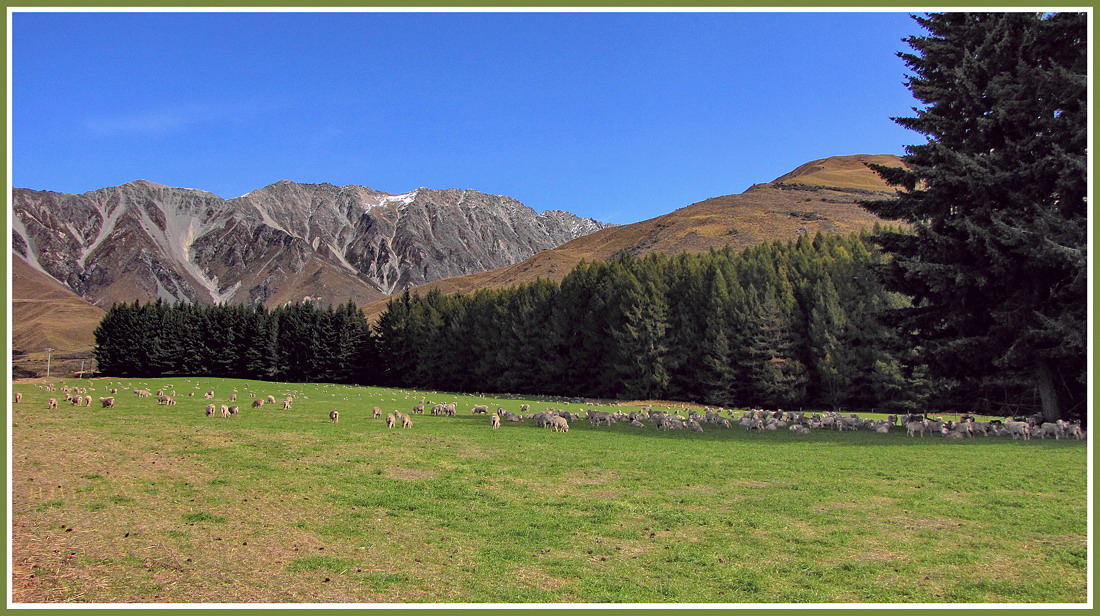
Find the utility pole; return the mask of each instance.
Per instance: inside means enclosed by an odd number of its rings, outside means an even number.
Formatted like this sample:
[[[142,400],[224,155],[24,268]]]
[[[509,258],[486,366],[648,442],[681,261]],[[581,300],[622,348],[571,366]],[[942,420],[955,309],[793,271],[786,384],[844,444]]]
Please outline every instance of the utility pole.
[[[47,373],[46,378],[49,379],[50,375],[51,355],[54,350],[53,348],[46,348],[47,356]]]

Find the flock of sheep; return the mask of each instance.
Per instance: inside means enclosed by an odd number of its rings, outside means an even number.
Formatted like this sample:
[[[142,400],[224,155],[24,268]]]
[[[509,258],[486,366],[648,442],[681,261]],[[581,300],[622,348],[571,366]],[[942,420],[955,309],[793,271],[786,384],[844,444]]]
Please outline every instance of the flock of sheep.
[[[738,417],[730,410],[704,408],[702,413],[687,408],[686,415],[647,407],[640,411],[601,411],[586,409],[583,417],[594,427],[624,422],[635,428],[646,428],[649,421],[657,430],[687,430],[703,433],[703,425],[720,428],[742,427],[750,431],[772,431],[785,429],[798,434],[809,434],[812,430],[833,429],[840,431],[865,430],[886,434],[894,429],[904,429],[909,437],[938,434],[951,439],[972,438],[977,435],[1029,440],[1033,437],[1062,439],[1066,438],[1085,439],[1085,431],[1080,423],[1061,420],[1046,423],[1039,414],[1020,421],[1010,418],[985,422],[968,415],[961,416],[960,421],[946,421],[919,415],[890,415],[885,419],[864,419],[855,414],[843,415],[837,412],[811,413],[756,409],[745,411]],[[554,409],[531,413],[529,404],[523,404],[518,415],[499,407],[492,413],[486,404],[473,405],[470,413],[487,415],[492,430],[500,428],[502,421],[517,422],[533,419],[536,426],[564,433],[569,431],[569,422],[581,421],[582,414]],[[75,406],[90,406],[93,401],[86,388],[62,386],[61,390],[66,401]],[[228,418],[239,414],[239,406],[211,402],[204,407],[206,415]],[[387,428],[412,428],[411,415],[396,410],[384,416]],[[456,416],[457,403],[433,403],[429,410],[432,416]],[[170,385],[156,392],[157,404],[176,405],[176,393]],[[253,409],[276,404],[276,397],[251,394]],[[119,389],[108,383],[109,396],[98,398],[103,408],[113,407]],[[430,403],[424,401],[412,406],[411,414],[424,414]],[[294,397],[288,394],[282,401],[282,410],[291,410]],[[150,397],[154,394],[146,389],[132,389],[137,397]],[[334,409],[328,415],[331,422],[339,422],[339,412]],[[381,407],[374,406],[373,417],[378,420],[383,415]],[[59,398],[51,397],[48,401],[49,408],[57,408]],[[216,397],[213,390],[204,393],[203,398],[211,401]],[[235,389],[226,400],[231,403],[238,399]],[[53,384],[38,386],[49,391],[58,391]],[[13,400],[18,403],[22,402],[22,393],[15,392]]]

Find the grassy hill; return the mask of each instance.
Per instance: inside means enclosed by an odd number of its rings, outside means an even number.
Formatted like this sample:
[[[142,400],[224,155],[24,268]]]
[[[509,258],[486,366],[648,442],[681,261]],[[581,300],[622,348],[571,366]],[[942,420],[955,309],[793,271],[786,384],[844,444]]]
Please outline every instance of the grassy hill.
[[[850,233],[873,227],[881,219],[857,205],[859,200],[890,195],[895,191],[865,166],[865,162],[901,166],[900,158],[890,155],[854,155],[827,158],[808,163],[770,183],[755,185],[741,194],[716,197],[678,209],[665,215],[631,224],[607,228],[537,254],[521,263],[476,274],[437,281],[417,287],[412,291],[423,294],[435,288],[445,293],[476,291],[482,288],[502,288],[543,278],[561,280],[581,261],[606,260],[621,252],[640,254],[651,252],[703,252],[728,245],[743,249],[762,242],[793,240],[801,233]],[[386,299],[364,305],[364,312],[372,319],[384,312]]]
[[[15,253],[11,254],[12,272],[11,304],[12,308],[12,350],[20,352],[14,359],[14,365],[33,372],[46,373],[47,348],[55,349],[51,362],[51,373],[56,374],[71,374],[80,368],[80,359],[89,357],[94,343],[93,332],[105,313],[103,309],[96,307],[61,285],[51,277],[33,268],[20,256]]]

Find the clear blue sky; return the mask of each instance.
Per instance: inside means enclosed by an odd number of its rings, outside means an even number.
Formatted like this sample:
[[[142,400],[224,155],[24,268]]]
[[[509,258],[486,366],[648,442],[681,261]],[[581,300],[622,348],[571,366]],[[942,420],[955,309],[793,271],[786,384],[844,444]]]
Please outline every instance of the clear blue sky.
[[[395,194],[418,188],[467,188],[514,197],[537,210],[560,209],[618,224],[646,219],[713,196],[737,193],[819,157],[863,153],[896,153],[923,138],[894,124],[889,117],[910,115],[916,103],[904,86],[905,66],[895,53],[909,50],[902,38],[923,32],[906,13],[817,13],[14,13],[12,41],[12,180],[15,187],[77,193],[139,179],[206,190],[228,199],[280,180],[363,185]]]

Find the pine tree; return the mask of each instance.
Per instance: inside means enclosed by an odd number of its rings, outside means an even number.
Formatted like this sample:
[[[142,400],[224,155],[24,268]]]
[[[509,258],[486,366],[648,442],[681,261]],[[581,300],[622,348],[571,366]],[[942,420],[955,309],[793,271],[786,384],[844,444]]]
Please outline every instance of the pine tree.
[[[879,241],[894,255],[890,285],[915,299],[902,320],[903,331],[914,332],[937,373],[978,380],[996,374],[1026,375],[1041,394],[1043,413],[1049,419],[1085,413],[1086,279],[1087,14],[1005,13],[939,13],[915,18],[929,33],[906,40],[916,53],[899,53],[913,73],[907,85],[925,107],[896,122],[927,137],[927,143],[907,147],[906,169],[876,168],[887,181],[905,188],[895,199],[867,203],[866,207],[879,215],[912,223],[913,233],[884,233]]]

